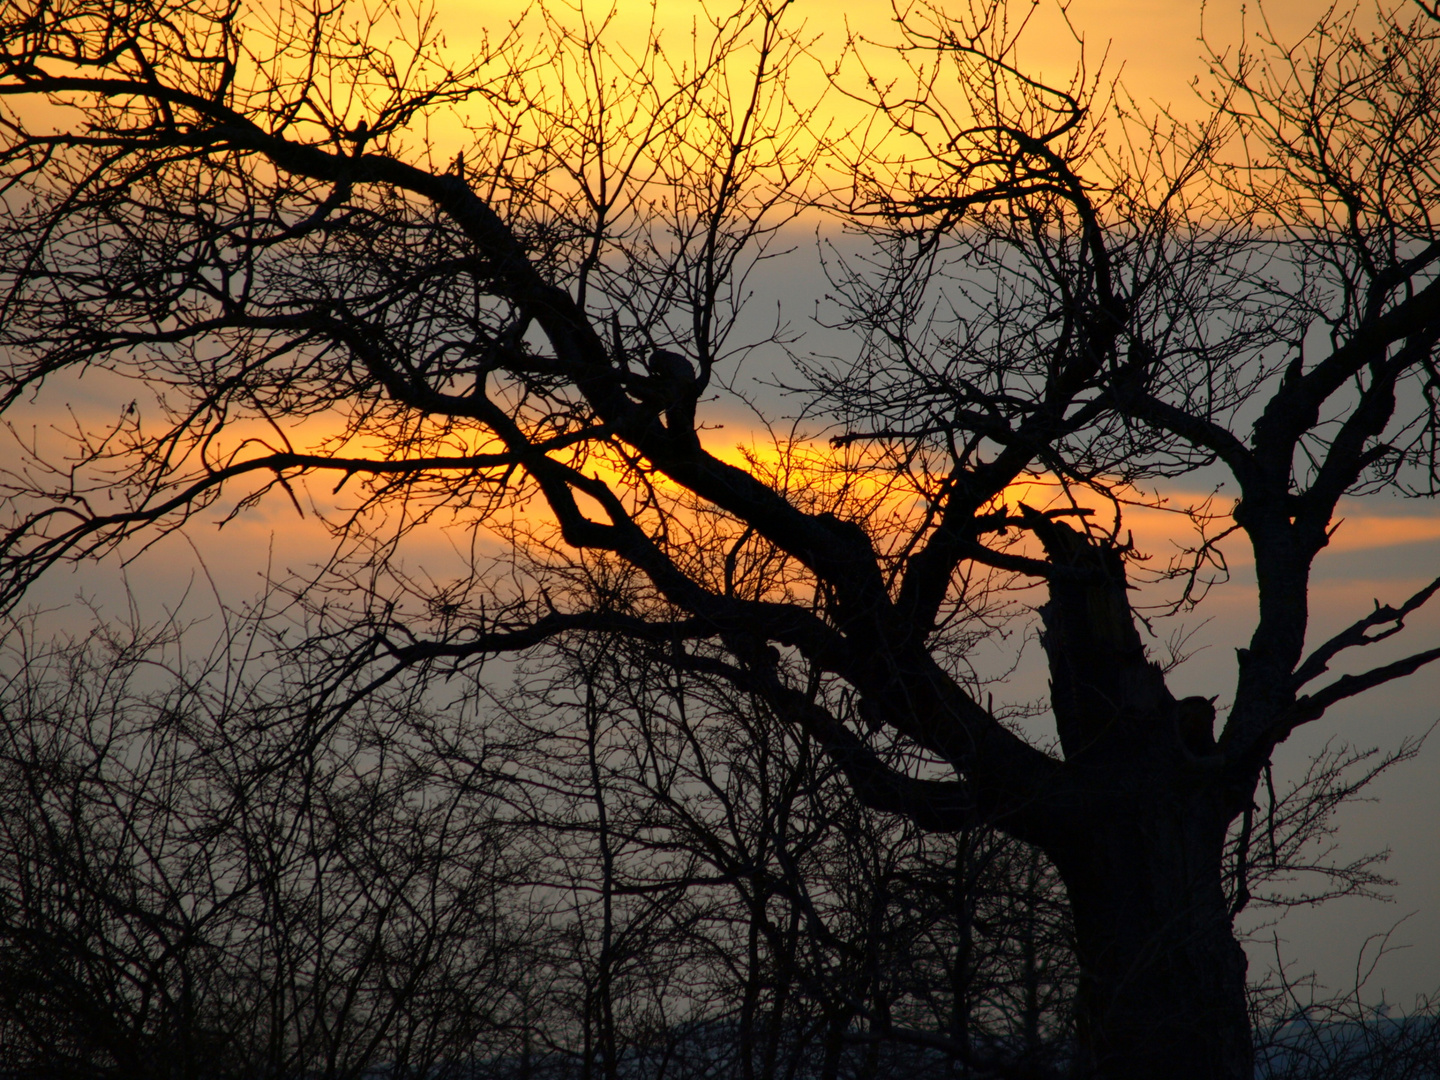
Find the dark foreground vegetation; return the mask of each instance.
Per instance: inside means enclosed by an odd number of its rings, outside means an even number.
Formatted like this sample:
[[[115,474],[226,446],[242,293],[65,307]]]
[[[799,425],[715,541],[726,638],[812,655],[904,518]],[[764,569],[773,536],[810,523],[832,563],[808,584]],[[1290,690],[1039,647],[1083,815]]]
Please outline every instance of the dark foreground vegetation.
[[[1040,852],[990,829],[934,835],[857,807],[831,764],[755,702],[739,699],[722,683],[669,683],[623,642],[547,654],[499,698],[474,683],[443,708],[414,686],[365,694],[339,723],[315,726],[311,670],[269,664],[282,645],[237,619],[223,648],[189,655],[206,630],[100,628],[81,642],[40,644],[26,625],[13,626],[0,689],[0,1076],[28,1080],[182,1080],[460,1078],[467,1080],[634,1080],[1027,1077],[1072,1076],[1076,969],[1072,926],[1058,876]],[[1303,986],[1275,984],[1253,989],[1258,1078],[1274,1080],[1429,1080],[1440,1065],[1440,1023],[1429,1005],[1386,1017],[1361,992],[1329,998]],[[1284,903],[1297,878],[1313,878],[1308,894],[1363,891],[1377,883],[1369,862],[1321,870],[1304,862],[1326,836],[1329,812],[1388,760],[1338,752],[1276,802],[1276,851],[1246,864],[1252,898]]]
[[[1316,630],[1309,591],[1316,562],[1357,499],[1433,498],[1440,486],[1440,9],[1428,0],[1326,12],[1300,41],[1280,41],[1260,18],[1237,47],[1212,42],[1196,122],[1133,102],[1079,47],[1073,73],[1045,82],[1026,73],[1028,3],[905,3],[880,37],[815,38],[798,0],[740,0],[676,37],[556,3],[453,53],[428,7],[292,0],[9,0],[0,7],[0,407],[12,425],[0,475],[0,606],[12,614],[4,707],[3,1040],[18,1068],[233,1077],[560,1067],[589,1078],[707,1069],[741,1078],[948,1070],[1108,1080],[1251,1080],[1257,1039],[1310,1037],[1284,997],[1256,1023],[1234,919],[1246,908],[1374,887],[1373,866],[1320,866],[1317,889],[1288,892],[1337,798],[1385,760],[1326,753],[1287,800],[1271,791],[1275,747],[1337,706],[1440,661],[1440,645],[1404,631],[1440,585],[1414,580]],[[334,544],[228,632],[209,663],[159,662],[144,637],[53,648],[27,638],[33,586],[60,564],[132,554],[166,534],[264,505],[321,516]],[[1153,619],[1189,611],[1228,581],[1229,552],[1254,569],[1245,625],[1212,688],[1184,694]],[[826,285],[802,313],[749,303],[766,262],[821,220]],[[1345,1031],[1397,1046],[1434,1028],[1379,1024],[1354,1011],[1266,1069],[1340,1053]],[[1182,526],[1169,554],[1137,550],[1130,526],[1163,510]],[[757,433],[739,457],[715,440],[738,415]],[[440,535],[450,543],[451,572],[406,556]],[[1011,681],[1028,646],[1047,676],[1032,694]]]

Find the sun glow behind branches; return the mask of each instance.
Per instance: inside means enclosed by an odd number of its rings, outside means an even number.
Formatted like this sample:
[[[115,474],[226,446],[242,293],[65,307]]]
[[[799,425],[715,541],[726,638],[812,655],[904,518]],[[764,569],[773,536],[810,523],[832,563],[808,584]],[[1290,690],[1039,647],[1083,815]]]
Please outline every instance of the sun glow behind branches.
[[[1133,100],[1172,110],[1187,120],[1204,114],[1206,106],[1201,34],[1221,52],[1267,23],[1283,39],[1300,38],[1324,9],[1311,0],[1270,0],[1262,5],[1236,3],[1202,3],[1198,0],[1074,0],[1062,6],[1047,0],[1023,0],[1009,5],[1012,26],[1026,25],[1017,56],[1029,74],[1062,86],[1072,77],[1082,53],[1088,68],[1122,81]],[[796,65],[786,76],[790,92],[800,104],[825,100],[827,113],[843,131],[870,119],[863,106],[828,94],[828,76],[851,37],[861,37],[882,46],[896,41],[895,18],[914,6],[904,0],[853,0],[842,7],[819,0],[793,0],[785,18],[809,46],[810,63]],[[667,47],[682,51],[711,33],[714,21],[728,10],[724,4],[677,0],[655,6],[645,0],[597,0],[585,3],[573,2],[557,9],[573,21],[608,22],[613,41],[641,43],[654,27]],[[532,0],[437,0],[435,11],[449,53],[458,60],[474,54],[535,11]]]
[[[645,117],[619,75],[625,63],[665,75],[648,92],[662,97],[676,77],[706,61],[713,39],[734,29],[723,8],[691,3],[554,4],[550,16],[530,4],[438,0],[437,5],[396,6],[383,12],[373,41],[399,34],[394,61],[399,68],[415,61],[414,42],[436,30],[444,40],[435,57],[452,58],[454,71],[466,70],[471,58],[512,39],[537,108],[564,99],[564,81],[592,79],[623,106],[614,122],[623,147]],[[1174,108],[1181,117],[1202,107],[1189,82],[1200,73],[1200,6],[1077,0],[1064,8],[1046,1],[1012,5],[1005,40],[1025,28],[1012,57],[1016,64],[1061,87],[1071,85],[1081,70],[1102,90],[1110,77],[1123,78],[1130,98]],[[896,7],[873,0],[847,6],[843,18],[810,0],[794,0],[784,18],[805,49],[791,56],[776,92],[795,116],[806,115],[791,137],[862,130],[874,111],[830,82],[848,47],[857,44],[880,86],[903,70],[881,64],[886,45],[896,41]],[[849,468],[821,441],[781,442],[761,430],[737,430],[733,422],[722,437],[707,435],[707,443],[736,464],[780,481],[783,489],[821,509],[849,509],[864,519],[885,520],[891,535],[913,530],[935,485],[873,467]],[[439,162],[464,153],[483,155],[497,145],[474,138],[503,114],[523,133],[527,98],[507,98],[503,78],[468,98],[457,97],[396,138]],[[1149,553],[1179,551],[1193,542],[1188,515],[1151,507],[1139,495],[1126,510],[1121,530],[1134,532],[1136,548]],[[295,445],[341,454],[394,453],[397,440],[382,432],[371,438],[344,429],[322,430],[329,420],[294,431]],[[333,84],[334,101],[308,122],[351,130],[375,103],[377,90]],[[1397,543],[1397,536],[1431,537],[1419,516],[1403,529],[1388,517],[1384,526],[1348,521],[1336,536],[1336,545]],[[710,89],[721,103],[729,87],[732,107],[742,103],[746,70],[758,57],[752,43],[739,46]],[[583,147],[572,165],[563,146],[542,148],[562,169],[544,176],[563,188],[587,180]],[[1023,501],[1047,508],[1069,496],[1039,478],[1002,498],[1012,508]],[[1282,35],[1288,25],[1297,35],[1312,15],[1305,3],[1269,4],[1266,14]],[[453,453],[475,453],[486,439],[460,425],[438,440]],[[586,70],[583,42],[592,32],[603,38],[617,65]],[[1238,11],[1207,14],[1212,45],[1238,33]],[[618,481],[625,470],[602,452],[579,463],[605,480]],[[1168,506],[1201,505],[1205,497],[1170,493]],[[856,70],[839,65],[838,86],[854,88]],[[1112,508],[1098,504],[1086,506],[1101,529]],[[681,154],[700,152],[682,141],[655,150]],[[258,7],[274,17],[290,7],[269,0]],[[268,434],[237,426],[230,441]],[[345,507],[317,496],[326,513],[343,513]],[[654,482],[659,498],[678,499],[663,483]],[[250,30],[263,39],[268,30],[262,18]],[[558,48],[550,55],[536,45],[547,40]],[[802,308],[811,298],[797,295],[788,302]]]
[[[658,211],[665,228],[700,211],[664,194],[685,187],[665,170],[691,174],[700,160],[713,162],[712,142],[745,106],[758,53],[753,23],[738,22],[723,8],[694,3],[551,4],[551,8],[470,0],[419,0],[380,11],[370,32],[359,8],[334,25],[354,28],[355,39],[336,42],[336,68],[322,88],[329,99],[295,125],[294,136],[345,141],[366,117],[385,117],[385,94],[410,84],[403,72],[414,67],[419,82],[447,71],[476,73],[474,94],[455,93],[393,134],[389,149],[443,163],[467,156],[482,177],[496,155],[516,154],[508,180],[553,186],[558,201],[595,195],[602,176],[626,168],[631,201],[605,205],[619,229]],[[1065,7],[1043,0],[1011,5],[994,34],[1014,47],[1006,59],[1062,89],[1085,83],[1104,99],[1114,78],[1124,81],[1127,98],[1185,117],[1204,110],[1190,81],[1201,74],[1201,6],[1077,0]],[[871,0],[848,6],[843,17],[809,0],[794,0],[782,14],[793,41],[766,90],[770,119],[789,141],[754,167],[758,185],[780,162],[814,164],[805,140],[854,140],[873,149],[890,137],[865,130],[876,118],[865,96],[905,93],[906,82],[925,71],[902,64],[888,47],[899,40],[896,17],[914,10]],[[806,508],[839,512],[870,524],[883,551],[893,555],[922,533],[939,478],[887,466],[883,447],[846,457],[817,437],[784,439],[730,422],[724,432],[706,432],[707,448],[773,483]],[[1103,501],[1038,476],[1004,493],[993,512],[1028,504],[1050,510],[1074,499],[1096,529],[1129,537],[1155,570],[1196,544],[1194,506],[1223,526],[1227,500],[1186,492],[1126,493],[1123,521]],[[461,422],[425,437],[346,426],[342,417],[322,417],[283,433],[258,422],[237,425],[207,450],[219,457],[288,440],[297,449],[341,455],[471,454],[495,449],[494,440]],[[644,527],[657,531],[700,512],[674,487],[602,446],[574,453],[569,463],[620,490]],[[1435,538],[1426,516],[1372,518],[1361,514],[1340,526],[1331,550],[1356,550]],[[440,526],[472,529],[482,515],[442,476],[428,490],[447,513],[427,517],[418,533]],[[331,492],[322,470],[308,483],[312,498],[298,509],[333,519],[354,512],[353,489]],[[263,0],[245,32],[261,43],[306,6]],[[1302,2],[1269,5],[1265,13],[1277,35],[1297,36],[1313,15]],[[671,95],[728,37],[734,48],[693,99]],[[1214,48],[1239,35],[1238,12],[1210,12],[1205,29]],[[537,500],[499,495],[495,504],[539,524],[548,518]],[[274,69],[263,85],[282,87],[284,64],[257,46],[251,53],[258,70]],[[614,106],[603,118],[583,113],[592,91]],[[395,35],[392,73],[374,48]],[[573,145],[543,139],[545,130],[576,133]],[[814,298],[797,294],[783,299],[796,311]],[[654,106],[664,113],[657,130],[648,127]],[[496,55],[495,64],[470,63],[479,54]],[[266,497],[289,503],[282,486]],[[439,34],[429,54],[418,43]],[[1246,558],[1232,541],[1230,561]],[[36,405],[58,402],[50,392]],[[594,138],[580,128],[598,124]]]

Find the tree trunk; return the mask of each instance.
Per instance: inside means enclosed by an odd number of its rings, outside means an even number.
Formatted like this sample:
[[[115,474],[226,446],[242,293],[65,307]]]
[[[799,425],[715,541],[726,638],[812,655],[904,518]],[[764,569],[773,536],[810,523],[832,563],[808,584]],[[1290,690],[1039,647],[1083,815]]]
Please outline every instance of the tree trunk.
[[[1078,1075],[1103,1080],[1253,1080],[1253,1056],[1246,998],[1246,956],[1234,936],[1221,879],[1224,816],[1178,799],[1166,805],[1151,804],[1144,813],[1095,815],[1080,846],[1055,855],[1071,900],[1081,974],[1076,1016],[1080,1055]]]
[[[1059,575],[1049,583],[1049,601],[1040,608],[1057,729],[1066,759],[1069,810],[1058,834],[1043,845],[1064,880],[1072,908],[1080,973],[1076,1018],[1080,1052],[1079,1075],[1106,1080],[1254,1080],[1245,980],[1246,958],[1235,938],[1221,880],[1229,804],[1219,782],[1212,699],[1174,699],[1161,668],[1149,660],[1131,606],[1121,549],[1021,506],[1053,562],[1082,572],[1071,580]]]

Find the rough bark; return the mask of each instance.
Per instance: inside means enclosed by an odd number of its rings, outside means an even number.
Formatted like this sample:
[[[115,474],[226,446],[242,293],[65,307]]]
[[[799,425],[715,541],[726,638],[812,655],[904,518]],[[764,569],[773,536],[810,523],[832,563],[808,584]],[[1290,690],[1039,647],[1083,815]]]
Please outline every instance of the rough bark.
[[[1114,1080],[1150,1080],[1155,1077],[1236,1080],[1253,1078],[1253,1060],[1245,991],[1246,957],[1234,937],[1219,874],[1224,819],[1195,800],[1175,799],[1095,820],[1085,850],[1062,853],[1060,869],[1071,898],[1081,976],[1076,1018],[1081,1052],[1079,1075]]]
[[[1083,584],[1053,582],[1043,616],[1057,725],[1067,760],[1066,783],[1074,808],[1071,824],[1045,847],[1065,881],[1073,912],[1081,977],[1077,1014],[1081,1075],[1125,1080],[1160,1076],[1251,1080],[1253,1065],[1245,989],[1246,957],[1235,939],[1220,876],[1228,816],[1220,759],[1213,752],[1213,706],[1204,698],[1174,699],[1159,668],[1147,659],[1128,599],[1123,559],[1114,546],[1036,517],[1037,532],[1054,562],[1091,574]]]

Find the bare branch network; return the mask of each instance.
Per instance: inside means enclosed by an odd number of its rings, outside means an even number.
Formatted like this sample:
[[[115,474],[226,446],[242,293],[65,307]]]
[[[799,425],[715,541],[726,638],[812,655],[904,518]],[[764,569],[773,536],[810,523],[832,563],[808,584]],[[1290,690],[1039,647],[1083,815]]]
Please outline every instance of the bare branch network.
[[[1082,60],[1065,86],[1027,76],[1004,6],[899,8],[888,46],[854,36],[829,64],[827,97],[800,100],[801,72],[831,47],[802,27],[793,4],[746,4],[683,37],[620,44],[609,19],[541,9],[456,63],[431,12],[191,0],[21,2],[0,14],[0,189],[9,221],[0,254],[1,404],[21,416],[89,374],[128,388],[110,426],[79,418],[63,452],[37,434],[5,470],[0,599],[13,606],[55,564],[134,548],[214,507],[232,516],[277,493],[300,504],[307,476],[332,489],[335,556],[296,599],[324,615],[320,639],[335,657],[324,703],[339,715],[407,670],[453,671],[502,652],[608,634],[644,647],[672,673],[728,683],[823,749],[861,803],[938,832],[994,826],[1046,853],[1069,891],[1079,960],[1077,1051],[1096,1076],[1249,1076],[1252,1062],[1225,838],[1251,811],[1274,746],[1336,704],[1440,659],[1435,646],[1338,676],[1331,668],[1399,632],[1440,582],[1377,609],[1306,653],[1309,575],[1347,496],[1435,494],[1440,290],[1436,179],[1440,28],[1427,8],[1329,13],[1298,46],[1266,39],[1209,55],[1215,91],[1207,120],[1148,116]],[[1170,570],[1192,603],[1223,566],[1217,534],[1250,547],[1259,613],[1238,657],[1220,732],[1212,698],[1176,698],[1144,644],[1128,581],[1145,573],[1126,533],[1126,510],[1161,485],[1224,480],[1236,501],[1186,508],[1200,535]],[[766,340],[745,339],[741,314],[763,266],[814,213],[851,231],[823,252],[841,358],[806,352],[782,314]],[[1046,591],[1040,614],[1057,746],[1032,746],[993,705],[965,658],[1025,587]],[[735,465],[705,435],[742,362],[772,365],[818,436]],[[443,523],[502,540],[503,552],[433,590],[408,577],[397,554],[404,536]],[[419,131],[453,114],[466,122],[463,151],[438,163]],[[1061,495],[1035,507],[1015,493],[1043,480]],[[823,119],[840,104],[865,120],[849,130]]]

